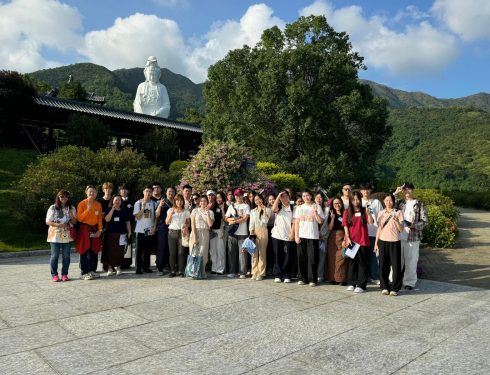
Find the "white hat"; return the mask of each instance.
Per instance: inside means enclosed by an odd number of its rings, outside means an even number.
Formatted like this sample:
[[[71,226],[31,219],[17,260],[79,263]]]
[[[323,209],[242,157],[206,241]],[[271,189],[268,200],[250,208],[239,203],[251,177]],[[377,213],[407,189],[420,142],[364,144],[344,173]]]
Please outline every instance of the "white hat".
[[[206,194],[207,195],[216,195],[215,191],[211,190],[208,190]]]

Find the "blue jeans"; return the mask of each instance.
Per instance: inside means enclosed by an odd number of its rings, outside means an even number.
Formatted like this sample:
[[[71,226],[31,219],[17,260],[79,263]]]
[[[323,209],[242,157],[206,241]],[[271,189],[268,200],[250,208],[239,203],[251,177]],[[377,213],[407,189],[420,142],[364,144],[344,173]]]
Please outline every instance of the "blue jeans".
[[[62,275],[68,275],[68,270],[70,263],[70,243],[64,243],[50,242],[51,250],[50,267],[52,276],[58,275],[58,261],[61,250],[62,256]]]

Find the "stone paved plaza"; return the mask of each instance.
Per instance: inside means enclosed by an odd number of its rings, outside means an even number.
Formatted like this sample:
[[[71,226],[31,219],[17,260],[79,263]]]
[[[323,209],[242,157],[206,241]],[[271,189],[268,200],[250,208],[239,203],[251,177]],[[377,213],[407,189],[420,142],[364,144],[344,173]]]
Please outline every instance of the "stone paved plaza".
[[[275,284],[271,280],[257,281],[212,277],[205,281],[160,277],[155,274],[138,276],[131,274],[88,281],[74,280],[64,283],[54,283],[50,281],[48,256],[0,259],[0,374],[270,374],[488,374],[490,369],[490,291],[466,286],[421,280],[416,291],[402,293],[397,297],[381,296],[378,287],[370,285],[367,293],[356,295],[340,286],[322,285],[314,288],[295,284]],[[78,257],[75,253],[72,257],[71,276],[76,276]]]

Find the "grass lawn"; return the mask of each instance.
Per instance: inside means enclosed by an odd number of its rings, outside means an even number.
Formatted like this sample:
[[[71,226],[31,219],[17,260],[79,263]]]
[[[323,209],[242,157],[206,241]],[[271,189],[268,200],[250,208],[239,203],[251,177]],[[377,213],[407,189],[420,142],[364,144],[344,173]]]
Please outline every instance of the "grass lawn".
[[[25,219],[19,211],[20,198],[15,189],[15,182],[19,180],[29,163],[35,161],[38,154],[34,151],[5,148],[0,148],[0,252],[10,252],[32,250],[45,249],[49,248],[46,239],[47,231],[42,231],[38,229],[33,229],[32,225]]]

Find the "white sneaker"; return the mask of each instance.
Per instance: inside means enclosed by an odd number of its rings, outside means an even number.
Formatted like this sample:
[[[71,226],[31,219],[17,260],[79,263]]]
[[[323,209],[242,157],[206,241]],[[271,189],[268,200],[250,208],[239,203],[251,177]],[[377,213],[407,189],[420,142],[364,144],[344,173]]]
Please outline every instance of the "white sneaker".
[[[263,277],[262,276],[259,276],[255,277],[255,280],[258,281],[262,281],[263,279]]]
[[[309,285],[311,287],[315,287],[317,284],[313,282],[310,282]]]
[[[279,278],[275,278],[274,281],[276,283],[281,283],[281,279]]]
[[[256,277],[252,276],[250,279],[250,280],[255,281],[256,279]]]
[[[359,287],[356,287],[354,290],[355,293],[364,293],[365,291],[365,290]]]
[[[287,279],[289,278],[285,279],[284,278],[284,283],[291,283],[291,279]]]
[[[100,278],[100,275],[97,273],[93,271],[91,272],[90,273],[93,279],[94,278]]]
[[[305,281],[304,283],[301,279],[299,282],[298,280],[298,285],[305,285]]]
[[[236,275],[231,273],[229,275],[228,273],[226,277],[229,278],[235,278]]]
[[[390,294],[390,296],[396,296],[399,294],[395,291],[391,291]]]
[[[83,280],[92,280],[93,278],[92,274],[90,273],[88,273],[81,276],[82,281]]]
[[[347,286],[346,290],[349,291],[354,291],[355,290],[354,286],[350,285],[348,286]]]
[[[116,270],[116,275],[119,276],[122,274],[122,271],[120,267],[117,267]]]
[[[381,294],[384,295],[389,295],[390,294],[388,290],[384,289],[385,290],[382,290]]]
[[[242,279],[246,279],[246,276],[244,275],[240,275],[239,278]]]
[[[112,271],[108,271],[107,274],[108,278],[109,277],[114,275],[114,272]]]

